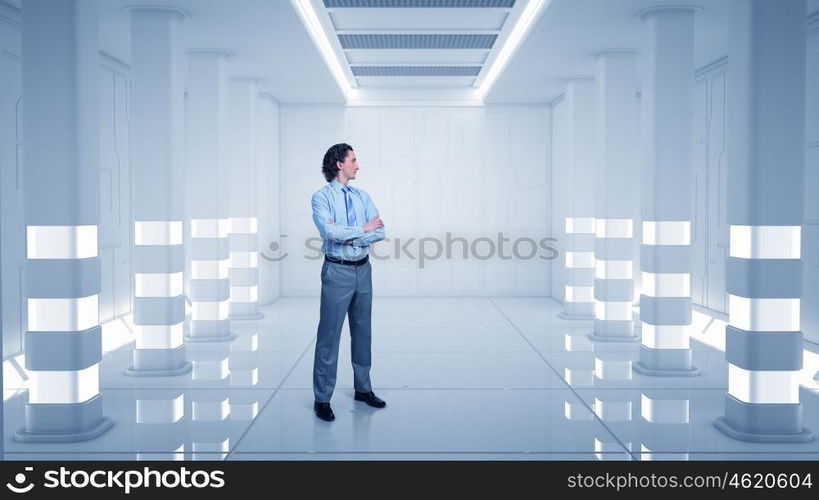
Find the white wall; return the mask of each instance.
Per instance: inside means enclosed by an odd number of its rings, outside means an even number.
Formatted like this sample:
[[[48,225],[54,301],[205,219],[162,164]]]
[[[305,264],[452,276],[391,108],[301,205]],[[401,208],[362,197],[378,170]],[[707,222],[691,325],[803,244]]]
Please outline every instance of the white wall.
[[[19,12],[0,2],[0,231],[0,282],[0,318],[2,322],[3,342],[3,358],[20,352],[24,346],[22,338],[24,316],[23,291],[23,277],[25,258],[22,190],[23,186],[22,155],[21,49]]]
[[[453,258],[421,262],[417,254],[419,237],[437,237],[445,244],[446,231],[471,242],[480,236],[497,240],[498,230],[511,240],[504,245],[510,254],[511,242],[520,237],[539,239],[552,236],[550,160],[551,113],[548,107],[490,107],[476,108],[418,107],[323,107],[283,105],[281,111],[281,226],[288,257],[280,262],[282,295],[306,296],[319,294],[321,260],[305,260],[304,255],[315,256],[317,252],[304,249],[305,240],[318,234],[311,217],[310,200],[312,193],[326,184],[321,172],[321,161],[329,145],[345,141],[354,147],[361,168],[354,185],[369,191],[385,223],[386,234],[392,241],[378,242],[373,250],[379,255],[391,255],[387,260],[373,260],[373,286],[380,296],[442,295],[449,296],[549,295],[551,261],[538,259],[482,260],[461,257],[461,244],[453,244]],[[396,238],[415,238],[410,246],[417,260],[408,260],[405,254],[394,259]],[[483,256],[488,250],[488,243],[480,243],[475,249]],[[539,255],[552,256],[551,252],[538,249]],[[529,252],[529,245],[520,246],[521,253]],[[430,254],[436,249],[429,243]]]
[[[561,302],[565,301],[565,285],[567,274],[565,266],[565,243],[566,239],[565,226],[565,219],[569,214],[571,199],[571,177],[569,169],[568,124],[567,104],[562,97],[553,103],[552,113],[551,142],[552,180],[551,185],[552,207],[552,218],[551,222],[553,235],[558,240],[554,245],[560,255],[552,264],[550,291],[552,297]]]
[[[726,140],[726,83],[727,60],[723,59],[697,72],[694,105],[694,166],[696,186],[692,249],[693,253],[692,296],[694,303],[718,312],[727,313],[726,262],[728,251],[727,200],[726,179],[727,163]]]
[[[14,355],[22,350],[26,319],[24,302],[25,250],[25,232],[22,195],[25,178],[22,126],[20,21],[20,12],[0,1],[0,232],[0,255],[2,291],[3,358]],[[128,121],[129,91],[129,69],[126,63],[101,52],[100,67],[100,191],[99,254],[101,261],[100,322],[130,312],[131,280],[130,134]]]
[[[279,133],[279,104],[268,95],[259,98],[259,107],[257,111],[257,142],[256,140],[259,187],[259,247],[261,254],[259,261],[259,305],[268,305],[280,296],[279,282],[280,266],[275,262],[266,259],[265,257],[277,258],[278,253],[270,249],[270,243],[279,241],[280,229],[280,208]]]

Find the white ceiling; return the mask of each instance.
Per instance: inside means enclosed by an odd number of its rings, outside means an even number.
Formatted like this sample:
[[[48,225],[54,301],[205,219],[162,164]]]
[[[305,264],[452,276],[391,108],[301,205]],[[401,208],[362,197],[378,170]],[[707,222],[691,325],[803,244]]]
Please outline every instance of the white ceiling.
[[[482,79],[528,0],[310,0],[352,86],[364,90],[373,88],[398,89],[423,87],[444,88],[470,88]],[[439,5],[432,8],[427,5]]]
[[[185,44],[187,48],[219,48],[234,52],[228,64],[231,76],[258,76],[261,88],[283,103],[345,103],[345,97],[326,65],[290,0],[101,0],[101,47],[107,52],[127,62],[130,58],[129,19],[122,7],[134,5],[168,5],[184,9],[191,15],[185,22]],[[485,99],[487,103],[549,103],[562,93],[564,77],[593,75],[592,50],[605,48],[640,48],[642,30],[634,14],[643,8],[667,4],[667,0],[551,0]],[[517,0],[513,9],[431,8],[324,9],[323,0],[311,0],[323,11],[327,32],[338,46],[338,34],[363,33],[373,34],[394,33],[499,33],[496,44],[502,41],[526,0]],[[422,76],[358,76],[358,100],[411,99],[458,101],[462,96],[461,91],[471,86],[476,77]],[[492,50],[474,49],[370,49],[340,50],[345,71],[350,71],[351,65],[461,65],[481,67],[497,50],[497,44]],[[726,55],[728,39],[728,0],[691,0],[704,9],[696,17],[696,65],[701,66]],[[808,12],[819,10],[819,0],[808,0]],[[0,0],[19,8],[20,0]]]

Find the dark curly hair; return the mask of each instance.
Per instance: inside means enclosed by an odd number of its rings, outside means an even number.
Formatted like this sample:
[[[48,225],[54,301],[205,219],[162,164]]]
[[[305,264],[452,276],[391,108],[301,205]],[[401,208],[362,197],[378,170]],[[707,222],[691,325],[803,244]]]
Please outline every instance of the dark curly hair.
[[[351,145],[344,143],[340,143],[332,146],[328,149],[324,156],[322,166],[322,172],[327,181],[330,182],[335,179],[338,173],[338,167],[336,162],[344,163],[348,152],[353,150]]]

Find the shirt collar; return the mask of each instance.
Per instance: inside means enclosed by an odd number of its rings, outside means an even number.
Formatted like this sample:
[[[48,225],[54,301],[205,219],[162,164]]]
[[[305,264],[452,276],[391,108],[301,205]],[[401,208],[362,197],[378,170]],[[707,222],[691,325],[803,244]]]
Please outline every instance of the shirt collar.
[[[330,187],[337,191],[341,191],[344,186],[344,185],[337,181],[337,179],[333,179],[330,183]]]

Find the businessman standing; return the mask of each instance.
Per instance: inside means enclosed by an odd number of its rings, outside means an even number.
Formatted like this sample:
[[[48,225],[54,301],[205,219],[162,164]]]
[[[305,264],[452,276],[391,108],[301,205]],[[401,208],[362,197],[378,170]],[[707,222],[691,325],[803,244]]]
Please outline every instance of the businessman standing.
[[[325,256],[321,272],[321,284],[320,316],[314,357],[313,386],[315,399],[314,410],[318,418],[327,421],[335,420],[330,401],[336,382],[338,354],[341,331],[346,314],[349,318],[355,399],[377,408],[383,408],[387,404],[373,393],[370,379],[371,347],[372,276],[368,253],[369,245],[384,238],[384,226],[370,197],[364,190],[350,186],[349,181],[355,179],[359,168],[353,147],[341,142],[329,148],[323,159],[322,172],[328,183],[312,195],[312,208],[313,220],[323,240],[321,249]]]

